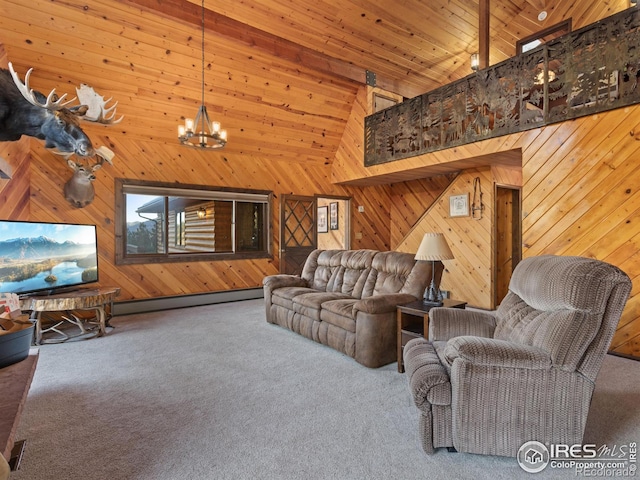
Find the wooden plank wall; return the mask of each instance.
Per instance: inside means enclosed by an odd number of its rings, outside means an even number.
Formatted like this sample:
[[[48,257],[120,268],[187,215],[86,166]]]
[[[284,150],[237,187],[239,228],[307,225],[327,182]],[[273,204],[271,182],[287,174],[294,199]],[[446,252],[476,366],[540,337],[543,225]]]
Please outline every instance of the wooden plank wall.
[[[29,215],[29,203],[30,181],[29,169],[30,159],[30,138],[23,138],[17,142],[0,142],[0,157],[10,166],[12,173],[12,180],[0,179],[0,219],[28,219]],[[7,68],[8,61],[6,51],[3,44],[0,41],[0,68]]]
[[[640,153],[639,134],[640,130],[639,107],[631,107],[597,115],[573,122],[567,122],[540,132],[536,138],[523,145],[524,214],[523,227],[524,256],[548,253],[593,257],[609,262],[622,268],[633,279],[633,289],[613,341],[612,350],[622,353],[640,356],[640,239],[640,164],[637,160]]]
[[[475,158],[484,158],[492,151],[497,159],[513,151],[522,158],[523,256],[550,254],[587,256],[607,261],[622,268],[633,280],[633,289],[612,344],[612,351],[640,356],[640,190],[640,164],[637,160],[640,153],[640,106],[634,106],[465,146],[396,162],[382,168],[363,170],[356,164],[344,171],[358,172],[352,180],[359,185],[370,180],[374,185],[386,178],[396,178],[404,171],[418,172],[444,161],[454,163]],[[518,184],[520,174],[510,167],[497,170],[494,166],[494,172],[487,184]],[[491,277],[483,271],[473,288],[487,291]],[[412,251],[418,240],[407,237],[398,248]],[[465,223],[453,228],[457,235],[464,236],[470,224]],[[445,214],[429,213],[430,221],[440,222]],[[487,205],[491,204],[487,189],[483,188]],[[469,237],[471,243],[478,237],[476,233]],[[443,288],[450,276],[444,275]],[[472,299],[474,292],[464,292]],[[465,275],[473,273],[463,269]],[[449,272],[454,268],[447,265]]]
[[[30,139],[23,137],[19,142],[0,143],[0,156],[10,165],[12,172],[12,177],[10,180],[0,179],[0,219],[15,219],[24,220],[29,218],[30,206],[29,198],[30,192],[30,158],[29,148],[31,144]]]
[[[338,199],[331,199],[321,197],[317,199],[317,207],[326,206],[328,211],[328,219],[329,227],[327,233],[322,233],[318,232],[318,241],[317,246],[321,249],[345,249],[345,238],[347,234],[347,227],[346,223],[348,203],[346,200]],[[334,230],[331,229],[330,220],[330,203],[337,203],[338,223],[338,228]]]
[[[391,184],[392,201],[390,206],[391,224],[391,248],[395,250],[424,214],[454,180],[458,174],[447,174],[416,180]]]
[[[278,243],[279,220],[277,200],[282,193],[294,193],[311,196],[319,192],[329,195],[352,197],[354,204],[365,206],[365,212],[354,214],[352,221],[352,248],[368,248],[384,250],[389,248],[389,213],[380,208],[381,202],[390,201],[389,188],[379,187],[364,188],[335,186],[329,182],[330,168],[326,166],[311,168],[300,163],[266,161],[253,157],[250,162],[234,162],[229,172],[219,169],[209,185],[261,189],[273,189],[276,199],[272,208],[273,244],[274,259],[267,259],[139,265],[115,265],[114,182],[117,177],[138,178],[129,171],[133,163],[118,159],[127,157],[119,154],[113,165],[100,169],[95,182],[96,198],[93,203],[82,209],[76,209],[65,201],[62,194],[62,186],[73,173],[60,159],[44,149],[41,144],[34,142],[31,176],[31,220],[39,220],[98,224],[100,283],[104,285],[119,285],[122,289],[120,299],[136,299],[247,288],[259,287],[265,275],[277,273],[279,264]],[[153,180],[171,181],[175,170],[163,168],[162,163],[173,157],[176,164],[185,147],[150,142],[141,146],[143,151],[150,151],[156,154],[135,157],[139,167],[154,173]],[[208,152],[191,159],[191,169],[179,170],[182,183],[201,184],[207,173],[212,154]],[[112,143],[116,152],[135,148],[129,140],[121,139]],[[355,239],[355,232],[363,232],[362,239]]]
[[[121,286],[121,300],[138,299],[261,286],[263,276],[278,272],[278,200],[281,194],[352,196],[352,248],[415,250],[422,231],[435,225],[451,236],[457,259],[448,264],[442,287],[454,289],[455,275],[467,277],[468,286],[456,294],[482,306],[490,296],[491,274],[483,245],[493,228],[471,219],[447,219],[443,202],[450,192],[471,192],[470,181],[480,175],[487,205],[491,209],[492,185],[498,177],[510,176],[481,166],[522,165],[524,256],[546,253],[593,256],[617,264],[631,276],[635,285],[612,345],[617,352],[640,355],[640,262],[638,258],[640,239],[639,120],[640,107],[633,107],[366,169],[362,166],[362,127],[368,106],[366,89],[221,39],[216,40],[219,63],[212,62],[211,76],[225,81],[212,95],[212,112],[223,115],[223,126],[231,126],[230,143],[224,151],[202,153],[176,145],[175,128],[184,113],[196,110],[198,101],[183,96],[183,87],[198,91],[199,77],[192,60],[199,43],[187,41],[195,32],[177,22],[171,24],[114,0],[92,0],[63,2],[0,0],[0,27],[7,54],[23,75],[28,67],[36,66],[32,79],[35,87],[47,91],[91,80],[102,93],[116,96],[125,120],[119,127],[88,126],[87,131],[96,144],[105,144],[117,154],[113,164],[97,172],[95,201],[83,210],[72,207],[63,199],[62,186],[72,174],[63,160],[44,149],[40,141],[27,139],[0,145],[0,155],[12,165],[14,177],[0,187],[0,218],[98,224],[101,284]],[[118,177],[183,183],[273,190],[276,201],[272,211],[273,259],[115,266],[114,179]],[[437,204],[400,240],[418,211],[413,198],[404,205],[394,203],[402,192],[427,184],[418,179],[463,171],[439,198],[440,187],[424,187],[425,197],[438,198]],[[466,251],[471,244],[481,252],[475,256]],[[166,45],[154,44],[161,37]]]
[[[35,67],[31,79],[32,87],[48,93],[52,88],[69,93],[81,82],[89,83],[104,95],[119,101],[118,112],[126,116],[121,124],[111,127],[89,124],[82,126],[96,145],[106,145],[115,152],[114,166],[106,165],[96,173],[94,203],[80,210],[65,202],[61,189],[72,173],[63,159],[46,150],[40,140],[30,139],[0,144],[0,153],[15,171],[12,179],[0,187],[0,218],[92,224],[98,225],[100,284],[121,286],[120,300],[139,299],[235,289],[260,287],[264,276],[279,271],[279,199],[282,194],[317,195],[352,197],[354,206],[364,206],[364,212],[352,215],[352,248],[389,249],[389,186],[364,188],[331,184],[331,161],[341,139],[342,126],[351,112],[358,85],[252,49],[250,45],[239,45],[207,31],[208,79],[219,87],[206,90],[209,110],[229,131],[230,141],[222,152],[203,152],[178,146],[175,129],[185,114],[195,115],[199,103],[186,92],[200,92],[200,71],[193,63],[199,56],[200,43],[192,26],[166,20],[114,0],[93,0],[64,2],[0,0],[0,41],[22,78],[29,67]],[[273,259],[115,266],[114,185],[116,177],[177,183],[268,190],[275,192],[271,218]],[[29,146],[18,160],[12,151],[24,142]]]
[[[441,288],[450,291],[452,298],[464,300],[472,306],[488,309],[493,308],[492,273],[492,256],[493,188],[489,188],[493,183],[492,171],[490,167],[479,169],[471,169],[461,172],[441,193],[435,201],[398,245],[395,250],[412,253],[416,252],[425,233],[432,232],[443,233],[455,258],[443,262],[446,270],[442,277]],[[483,197],[485,208],[482,218],[474,219],[471,215],[464,217],[450,217],[449,204],[449,196],[469,194],[470,208],[474,181],[477,177],[487,192]]]

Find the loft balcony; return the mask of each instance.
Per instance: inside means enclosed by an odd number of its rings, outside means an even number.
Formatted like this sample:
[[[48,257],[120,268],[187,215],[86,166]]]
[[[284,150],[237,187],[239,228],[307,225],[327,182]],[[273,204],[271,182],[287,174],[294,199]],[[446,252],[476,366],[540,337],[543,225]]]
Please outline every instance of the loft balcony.
[[[413,98],[369,116],[365,118],[364,165],[368,167],[570,120],[576,118],[640,103],[640,89],[637,84],[640,73],[640,13],[637,8],[631,8],[586,27],[566,34],[536,48],[485,69],[476,72],[460,80]]]

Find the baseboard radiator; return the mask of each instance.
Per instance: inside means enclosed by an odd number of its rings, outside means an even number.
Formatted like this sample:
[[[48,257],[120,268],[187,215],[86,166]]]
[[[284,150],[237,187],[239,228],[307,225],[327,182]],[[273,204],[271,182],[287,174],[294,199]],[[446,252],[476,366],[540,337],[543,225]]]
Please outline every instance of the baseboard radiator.
[[[128,301],[114,302],[112,314],[115,316],[149,312],[179,308],[191,307],[221,303],[263,298],[263,288],[254,288],[252,289],[245,289],[176,296],[161,297],[146,299],[132,300]]]

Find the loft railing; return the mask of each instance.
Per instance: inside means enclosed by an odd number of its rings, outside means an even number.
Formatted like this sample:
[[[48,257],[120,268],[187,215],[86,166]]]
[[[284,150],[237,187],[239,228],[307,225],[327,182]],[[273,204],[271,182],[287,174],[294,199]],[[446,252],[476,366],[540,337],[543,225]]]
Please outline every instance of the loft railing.
[[[637,8],[631,8],[586,27],[567,34],[537,48],[475,73],[455,82],[366,117],[365,122],[365,166],[380,164],[538,127],[633,104],[640,103],[640,14]]]

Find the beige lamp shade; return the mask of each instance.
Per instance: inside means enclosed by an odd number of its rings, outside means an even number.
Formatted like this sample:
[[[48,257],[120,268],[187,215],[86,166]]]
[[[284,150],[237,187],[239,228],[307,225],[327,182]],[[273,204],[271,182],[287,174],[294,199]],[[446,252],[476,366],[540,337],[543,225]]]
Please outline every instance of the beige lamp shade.
[[[434,261],[449,260],[455,258],[449,247],[443,234],[441,233],[426,233],[423,238],[415,256],[415,260]]]

